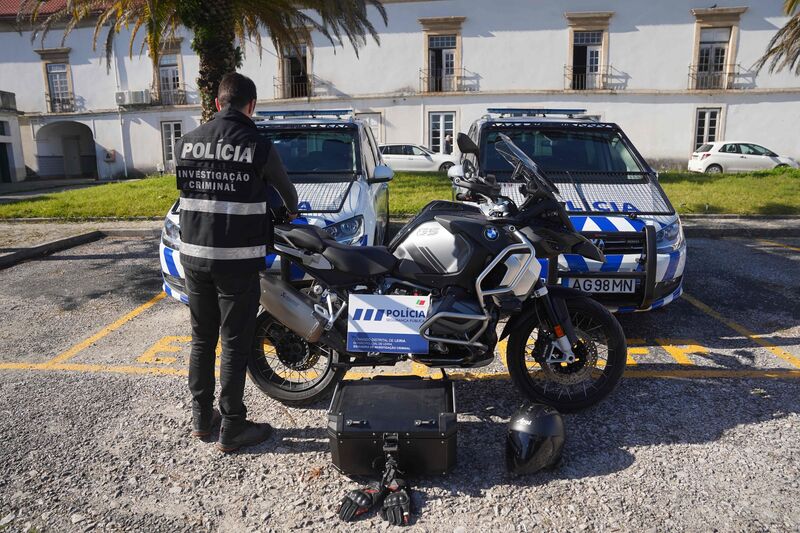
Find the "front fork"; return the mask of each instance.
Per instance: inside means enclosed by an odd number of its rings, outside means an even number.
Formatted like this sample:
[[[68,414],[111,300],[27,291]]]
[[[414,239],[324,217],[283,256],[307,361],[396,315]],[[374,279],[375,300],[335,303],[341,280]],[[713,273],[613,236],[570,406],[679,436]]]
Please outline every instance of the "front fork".
[[[540,278],[534,287],[533,296],[538,299],[544,312],[544,321],[550,329],[554,338],[545,350],[545,363],[572,363],[576,360],[572,347],[578,341],[573,324],[570,319],[566,301],[560,298],[551,298],[545,283]]]

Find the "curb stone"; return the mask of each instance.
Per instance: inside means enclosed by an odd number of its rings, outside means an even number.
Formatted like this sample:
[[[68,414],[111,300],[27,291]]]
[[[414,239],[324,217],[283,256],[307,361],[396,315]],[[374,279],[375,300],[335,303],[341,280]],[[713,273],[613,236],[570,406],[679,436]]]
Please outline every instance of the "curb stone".
[[[117,229],[95,230],[48,242],[32,247],[19,250],[0,257],[0,270],[12,267],[22,262],[43,257],[61,251],[109,237],[147,237],[158,238],[161,229],[141,229],[115,228]]]

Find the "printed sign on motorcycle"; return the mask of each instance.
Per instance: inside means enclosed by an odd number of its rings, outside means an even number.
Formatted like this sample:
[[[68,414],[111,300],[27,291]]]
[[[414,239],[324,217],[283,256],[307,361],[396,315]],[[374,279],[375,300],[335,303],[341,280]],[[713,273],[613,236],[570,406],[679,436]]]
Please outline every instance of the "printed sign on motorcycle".
[[[428,342],[419,333],[420,327],[428,316],[429,300],[428,296],[395,296],[351,294],[349,298],[347,345],[348,351],[358,352],[407,353],[423,354],[428,353]]]

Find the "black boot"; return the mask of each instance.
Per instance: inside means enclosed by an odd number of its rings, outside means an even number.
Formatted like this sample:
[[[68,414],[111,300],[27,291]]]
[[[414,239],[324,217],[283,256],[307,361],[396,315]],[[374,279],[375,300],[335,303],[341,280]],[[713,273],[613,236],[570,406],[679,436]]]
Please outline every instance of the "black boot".
[[[218,449],[226,453],[232,452],[242,447],[253,446],[261,443],[269,439],[272,433],[272,429],[270,425],[266,423],[255,423],[248,420],[240,424],[223,424],[217,444]]]
[[[221,416],[218,410],[214,408],[209,410],[205,409],[193,408],[192,417],[192,436],[200,438],[205,438],[211,435],[212,429],[221,423]]]

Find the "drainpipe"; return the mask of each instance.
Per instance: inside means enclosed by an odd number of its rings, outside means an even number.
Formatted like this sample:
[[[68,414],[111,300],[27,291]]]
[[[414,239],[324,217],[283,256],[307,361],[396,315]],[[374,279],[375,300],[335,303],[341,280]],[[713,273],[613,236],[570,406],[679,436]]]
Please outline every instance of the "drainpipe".
[[[128,179],[128,173],[126,156],[124,135],[123,120],[120,106],[118,104],[118,117],[121,146],[120,155],[121,153],[125,179]],[[116,91],[120,92],[120,82],[116,50],[116,40],[112,44],[112,54],[114,61],[114,68]]]

